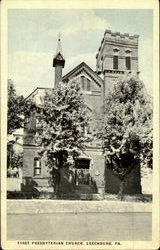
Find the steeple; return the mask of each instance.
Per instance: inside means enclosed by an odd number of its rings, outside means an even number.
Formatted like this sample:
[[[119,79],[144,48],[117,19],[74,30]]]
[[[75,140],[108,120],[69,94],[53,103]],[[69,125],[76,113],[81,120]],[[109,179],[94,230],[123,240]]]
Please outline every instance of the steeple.
[[[65,62],[65,61],[62,50],[61,41],[60,32],[58,36],[58,41],[56,54],[53,59],[53,67],[55,67],[55,87],[56,87],[58,83],[62,80],[62,68],[64,68]]]
[[[63,55],[61,43],[61,34],[59,32],[58,37],[58,41],[56,54],[61,53],[59,54]]]

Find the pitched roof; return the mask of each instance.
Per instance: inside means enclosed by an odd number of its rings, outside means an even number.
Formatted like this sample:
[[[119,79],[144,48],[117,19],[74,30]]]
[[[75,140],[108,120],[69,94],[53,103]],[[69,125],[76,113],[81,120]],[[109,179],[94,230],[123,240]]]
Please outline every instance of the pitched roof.
[[[82,71],[84,70],[100,87],[102,85],[103,81],[97,74],[97,73],[90,68],[85,62],[83,62],[81,63],[65,75],[63,76],[62,81],[68,80],[68,79],[77,75]]]
[[[64,81],[73,76],[75,76],[83,70],[86,71],[87,74],[100,86],[102,85],[103,81],[88,65],[84,62],[81,63],[69,72],[64,76],[63,75],[62,81]],[[51,91],[53,88],[38,87],[30,93],[29,96],[28,96],[25,98],[26,100],[36,95],[39,89],[40,90],[44,90],[45,93],[45,90]]]
[[[51,90],[54,88],[52,88],[38,87],[32,91],[25,99],[26,100],[32,97],[36,94],[38,90],[45,90],[43,91],[47,90]]]

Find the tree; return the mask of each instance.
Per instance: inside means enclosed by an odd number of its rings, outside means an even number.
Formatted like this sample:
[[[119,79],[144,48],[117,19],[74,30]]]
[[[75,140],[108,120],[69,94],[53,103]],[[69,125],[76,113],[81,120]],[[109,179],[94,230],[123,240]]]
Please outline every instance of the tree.
[[[41,147],[39,153],[41,155],[45,155],[47,162],[47,166],[51,169],[52,177],[56,190],[58,190],[59,182],[61,174],[59,170],[65,167],[69,169],[73,162],[78,156],[85,148],[86,142],[90,139],[84,135],[83,130],[88,124],[89,118],[87,106],[85,105],[80,88],[79,84],[74,82],[70,82],[68,83],[59,83],[56,89],[53,89],[50,94],[46,94],[43,105],[39,107],[37,112],[39,113],[37,117],[38,122],[36,140],[38,145]]]
[[[124,183],[128,175],[136,165],[142,163],[152,168],[152,104],[151,99],[147,93],[143,83],[140,79],[134,76],[126,76],[114,83],[113,88],[108,95],[105,101],[102,128],[99,135],[102,140],[102,146],[104,151],[106,162],[107,167],[112,169],[114,174],[115,174],[121,179],[121,183],[118,196],[122,199],[123,197],[123,191]]]
[[[14,142],[9,143],[11,144],[8,143],[7,148],[7,168],[13,168],[11,169],[18,168],[22,168],[23,166],[23,154],[22,152],[17,154],[18,153],[15,153],[12,147],[13,147]]]
[[[24,117],[29,117],[31,112],[31,108],[33,104],[32,100],[25,100],[23,96],[18,96],[13,82],[10,78],[8,81],[8,121],[7,132],[8,136],[7,151],[7,167],[15,168],[14,167],[22,168],[22,162],[23,158],[22,154],[16,154],[13,150],[13,146],[15,142],[16,138],[14,138],[13,133],[16,129],[23,128],[24,124]]]
[[[12,134],[14,130],[19,128],[23,127],[23,116],[22,118],[24,104],[24,100],[23,96],[19,96],[17,95],[15,87],[12,80],[8,80],[8,123],[7,132],[8,134]]]

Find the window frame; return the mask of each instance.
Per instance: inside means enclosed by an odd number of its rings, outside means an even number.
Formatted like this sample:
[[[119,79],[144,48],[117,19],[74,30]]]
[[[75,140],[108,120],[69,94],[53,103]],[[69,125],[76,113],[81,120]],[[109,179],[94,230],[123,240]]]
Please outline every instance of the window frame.
[[[41,167],[41,160],[40,159],[36,157],[35,159],[34,157],[34,176],[41,176],[41,172],[42,168]],[[39,161],[39,166],[37,166],[37,164]],[[37,170],[39,170],[39,173],[37,173]]]
[[[82,90],[85,90],[85,78],[82,74],[81,78],[81,82]]]
[[[81,88],[83,92],[91,92],[91,80],[87,77],[83,75],[80,76],[81,82]]]
[[[118,70],[118,65],[119,67],[118,62],[119,60],[117,59],[119,59],[118,56],[119,55],[113,55],[113,68],[114,70]],[[115,61],[115,59],[116,59],[116,60]]]
[[[125,62],[126,70],[131,70],[131,56],[126,56],[125,58]],[[127,63],[128,58],[129,60]],[[129,68],[128,66],[129,64]]]

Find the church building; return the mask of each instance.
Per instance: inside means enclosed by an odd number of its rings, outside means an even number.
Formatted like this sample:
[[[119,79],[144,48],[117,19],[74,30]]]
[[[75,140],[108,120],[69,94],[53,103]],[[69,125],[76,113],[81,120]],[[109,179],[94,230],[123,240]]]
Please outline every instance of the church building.
[[[82,62],[65,75],[63,75],[63,69],[65,66],[65,59],[62,50],[60,36],[58,39],[58,44],[56,54],[53,59],[53,66],[55,70],[55,88],[61,81],[66,82],[73,80],[79,82],[84,96],[85,101],[91,112],[98,114],[102,114],[102,107],[106,96],[113,83],[118,77],[127,73],[139,74],[138,67],[138,35],[121,34],[118,32],[113,33],[111,30],[105,30],[105,32],[96,56],[96,70],[91,69],[85,62]],[[77,190],[82,193],[118,193],[120,181],[110,170],[106,168],[103,153],[98,140],[89,143],[84,153],[80,155],[75,164],[75,175],[74,184]],[[34,140],[36,128],[36,121],[34,112],[33,110],[30,120],[25,122],[23,148],[23,185],[24,187],[31,183],[40,191],[54,191],[50,184],[50,175],[43,157],[40,159],[37,152],[38,148]],[[138,166],[129,174],[124,191],[126,194],[141,193],[141,186],[140,167]],[[26,98],[34,100],[36,104],[41,104],[46,93],[48,93],[52,90],[48,88],[37,88]],[[62,187],[62,192],[67,190],[67,184]],[[64,177],[63,183],[65,183],[65,173],[63,173]],[[29,124],[32,119],[32,126],[29,126]]]

